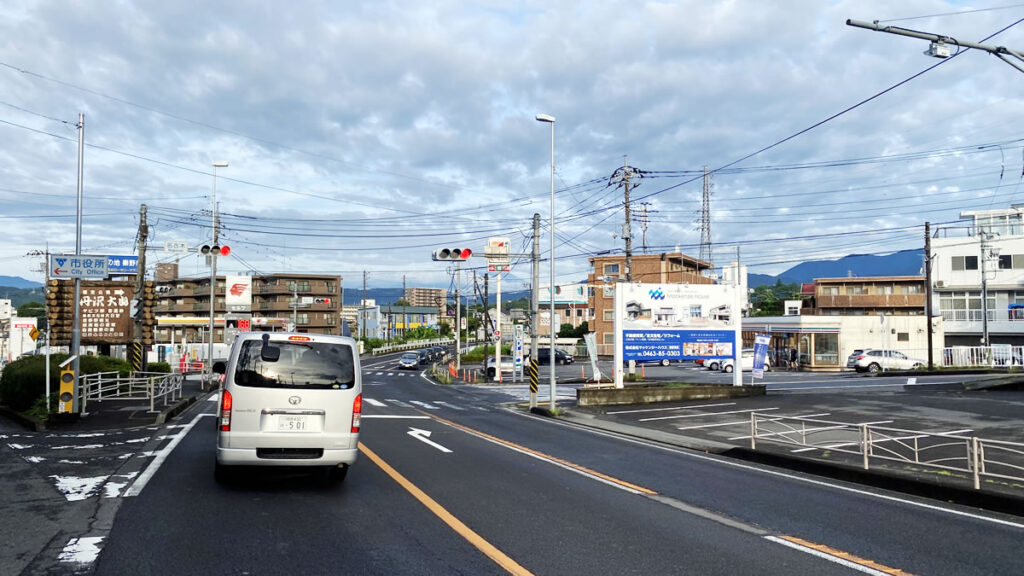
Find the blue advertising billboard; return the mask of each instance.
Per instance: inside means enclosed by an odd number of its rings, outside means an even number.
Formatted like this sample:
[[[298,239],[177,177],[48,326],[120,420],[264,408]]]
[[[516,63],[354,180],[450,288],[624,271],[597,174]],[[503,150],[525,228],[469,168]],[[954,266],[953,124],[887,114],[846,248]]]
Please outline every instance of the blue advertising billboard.
[[[733,358],[734,330],[623,330],[623,360],[627,362],[631,360],[642,361],[657,359],[666,359],[674,361],[685,360],[694,360],[699,358],[718,359]]]
[[[623,283],[617,285],[615,318],[623,362],[638,361],[722,359],[735,357],[736,333],[731,316],[736,287],[729,285],[699,284],[655,284]]]

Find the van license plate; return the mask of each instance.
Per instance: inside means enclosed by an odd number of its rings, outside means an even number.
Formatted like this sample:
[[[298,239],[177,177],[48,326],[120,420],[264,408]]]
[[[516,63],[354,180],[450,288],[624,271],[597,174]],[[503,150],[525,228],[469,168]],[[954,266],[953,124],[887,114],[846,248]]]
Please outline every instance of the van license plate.
[[[278,415],[278,431],[292,431],[301,432],[309,430],[309,424],[306,416],[298,415]]]

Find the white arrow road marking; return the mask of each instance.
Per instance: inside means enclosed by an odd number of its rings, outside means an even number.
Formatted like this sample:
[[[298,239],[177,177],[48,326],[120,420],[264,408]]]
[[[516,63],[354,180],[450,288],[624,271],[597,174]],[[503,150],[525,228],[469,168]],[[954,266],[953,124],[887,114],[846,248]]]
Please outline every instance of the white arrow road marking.
[[[381,407],[386,406],[386,404],[375,399],[369,398],[364,398],[365,401],[369,404],[374,406]]]
[[[452,451],[441,445],[429,440],[431,433],[430,431],[414,428],[410,428],[409,435],[445,453],[451,453]]]

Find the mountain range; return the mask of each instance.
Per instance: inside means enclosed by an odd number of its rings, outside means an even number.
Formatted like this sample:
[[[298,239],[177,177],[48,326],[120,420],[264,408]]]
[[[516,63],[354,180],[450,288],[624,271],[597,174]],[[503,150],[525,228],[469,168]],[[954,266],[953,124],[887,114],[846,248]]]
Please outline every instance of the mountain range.
[[[755,288],[762,285],[811,283],[816,278],[862,277],[881,276],[909,276],[922,275],[923,249],[900,251],[885,255],[863,254],[854,254],[833,260],[819,260],[800,263],[776,275],[748,274],[748,288]],[[29,281],[20,277],[0,276],[0,297],[9,297],[14,300],[41,294],[42,283]],[[366,290],[366,297],[380,304],[391,304],[402,297],[402,288],[390,288],[371,288]],[[347,306],[358,305],[363,296],[362,290],[351,288],[344,291],[343,303]],[[529,297],[529,290],[503,292],[503,301]],[[9,288],[9,296],[4,296],[4,288]],[[493,304],[496,296],[492,293],[489,299]],[[15,293],[22,298],[14,298]],[[15,302],[15,307],[21,303]]]

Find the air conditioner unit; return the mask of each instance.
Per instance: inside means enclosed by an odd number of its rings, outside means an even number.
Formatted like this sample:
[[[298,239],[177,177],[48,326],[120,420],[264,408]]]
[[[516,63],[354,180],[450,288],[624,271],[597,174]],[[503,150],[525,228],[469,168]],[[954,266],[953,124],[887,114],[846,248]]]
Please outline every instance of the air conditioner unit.
[[[941,288],[944,287],[944,281],[940,280],[936,280],[935,285],[937,288]]]

